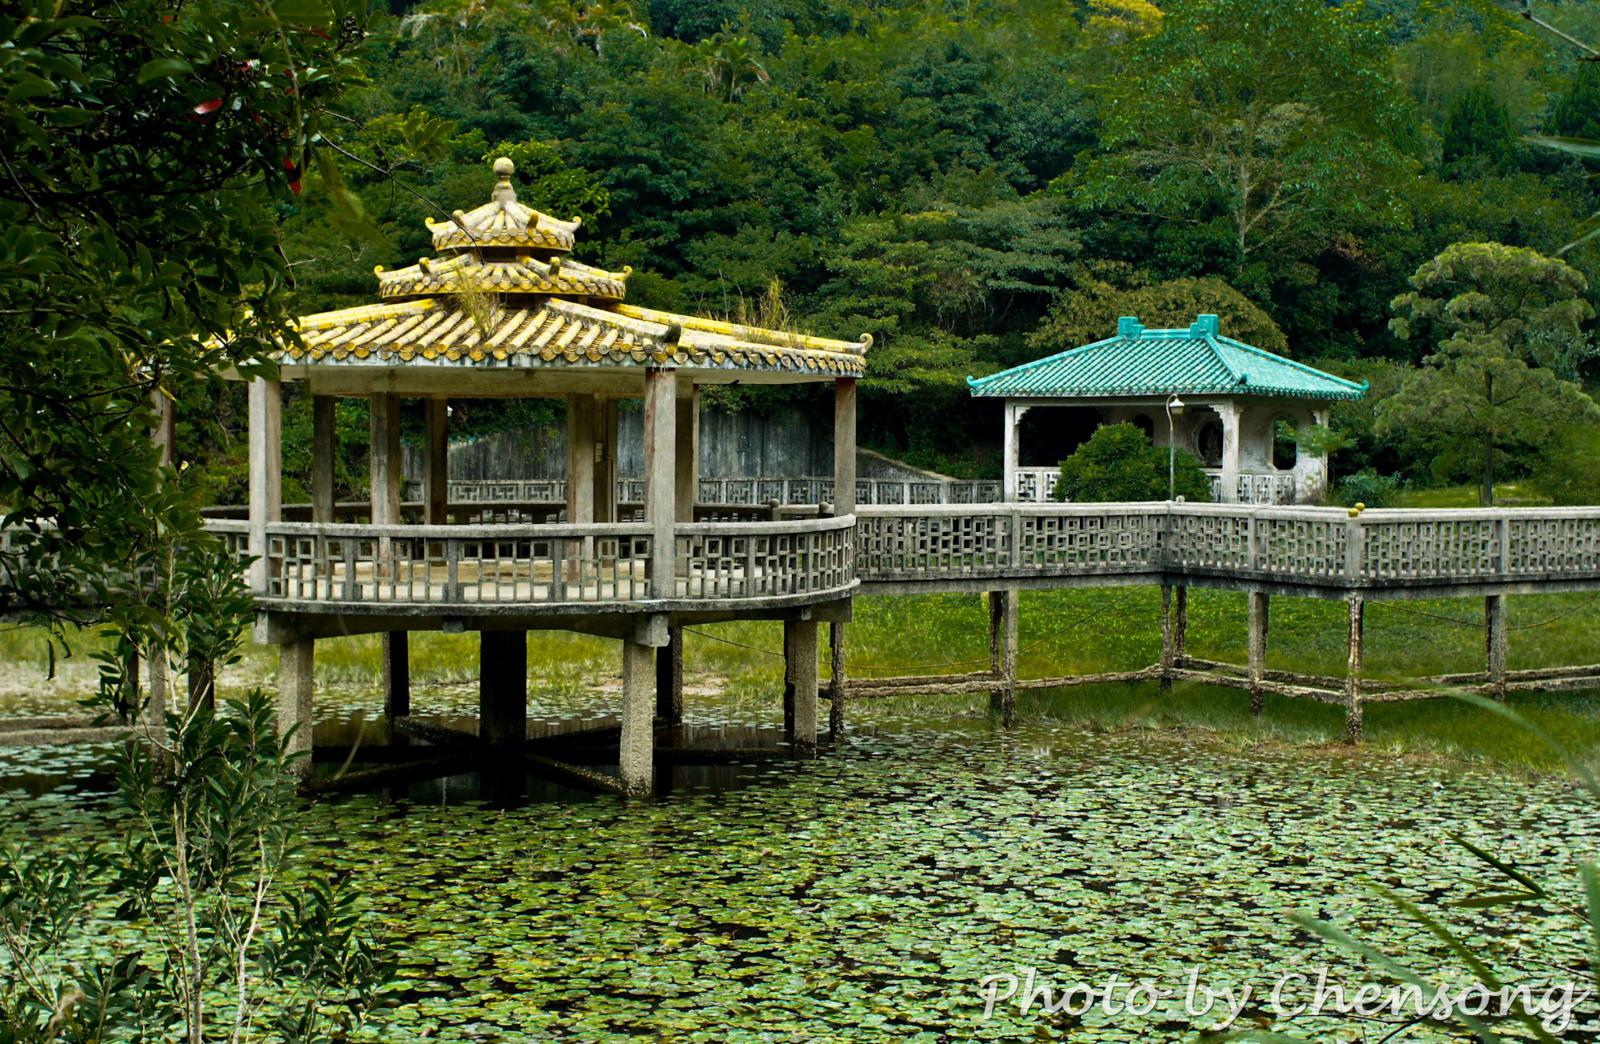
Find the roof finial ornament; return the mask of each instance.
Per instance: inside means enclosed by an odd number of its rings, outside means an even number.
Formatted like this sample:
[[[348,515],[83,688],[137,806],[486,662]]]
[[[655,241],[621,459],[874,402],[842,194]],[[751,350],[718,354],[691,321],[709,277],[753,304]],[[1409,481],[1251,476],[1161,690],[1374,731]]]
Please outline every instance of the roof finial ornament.
[[[502,203],[516,201],[516,195],[510,179],[515,171],[515,164],[509,157],[501,156],[493,161],[493,170],[498,179],[497,183],[492,194],[492,198]]]

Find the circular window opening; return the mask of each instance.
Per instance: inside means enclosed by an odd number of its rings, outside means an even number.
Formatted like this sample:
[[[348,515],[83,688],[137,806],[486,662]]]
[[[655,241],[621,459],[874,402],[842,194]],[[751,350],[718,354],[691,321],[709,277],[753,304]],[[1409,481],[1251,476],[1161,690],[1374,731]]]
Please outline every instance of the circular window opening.
[[[1214,468],[1221,467],[1223,447],[1223,427],[1219,419],[1210,419],[1201,423],[1196,433],[1196,448],[1204,466]]]
[[[1274,422],[1272,461],[1274,468],[1281,470],[1291,470],[1295,467],[1298,457],[1298,445],[1295,439],[1295,430],[1292,420],[1287,417],[1279,417]]]

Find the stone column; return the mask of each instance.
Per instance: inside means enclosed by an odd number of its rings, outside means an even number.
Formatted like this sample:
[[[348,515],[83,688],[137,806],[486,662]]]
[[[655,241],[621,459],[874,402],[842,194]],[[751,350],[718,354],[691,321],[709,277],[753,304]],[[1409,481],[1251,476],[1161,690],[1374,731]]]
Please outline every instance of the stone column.
[[[699,450],[699,409],[698,387],[690,384],[688,396],[676,399],[675,429],[674,512],[676,521],[690,523],[694,522],[694,507],[697,500],[700,469]]]
[[[787,619],[783,621],[783,639],[784,675],[782,700],[784,737],[792,742],[796,733],[796,687],[795,666],[798,658],[796,650],[797,639],[796,634],[797,620]]]
[[[267,527],[281,520],[281,384],[275,380],[256,379],[250,383],[248,395],[249,415],[249,522],[248,551],[257,558],[250,567],[250,582],[253,592],[264,593],[267,589],[269,573]]]
[[[675,473],[675,396],[676,370],[668,368],[649,367],[645,372],[644,418],[645,519],[652,535],[651,552],[650,591],[652,599],[670,598],[676,594],[674,521],[675,505],[674,479]]]
[[[1364,598],[1358,594],[1351,594],[1348,598],[1347,672],[1345,682],[1344,700],[1346,709],[1346,741],[1354,745],[1362,740],[1364,727],[1360,688],[1360,679],[1363,663],[1364,625]]]
[[[400,522],[401,470],[399,398],[393,394],[375,393],[370,398],[369,488],[370,492],[371,520],[374,525],[394,525]]]
[[[839,378],[835,383],[834,428],[834,508],[837,515],[853,514],[856,508],[857,458],[857,380],[853,378]]]
[[[527,634],[522,630],[480,631],[480,738],[495,747],[518,747],[526,740],[527,700]]]
[[[1508,613],[1505,595],[1485,596],[1486,679],[1489,693],[1494,699],[1505,700],[1507,691]]]
[[[624,792],[630,796],[648,796],[653,790],[653,753],[654,737],[652,716],[653,668],[653,648],[630,637],[623,640],[623,698],[620,746],[620,771]]]
[[[1215,407],[1223,426],[1223,445],[1220,482],[1222,503],[1238,502],[1238,481],[1242,468],[1241,431],[1241,407],[1235,402],[1222,402]]]
[[[1004,403],[1003,426],[1003,502],[1015,502],[1018,498],[1018,479],[1017,474],[1019,457],[1018,428],[1020,417],[1012,400],[1006,399]]]
[[[336,521],[336,492],[335,487],[337,398],[319,395],[312,398],[313,426],[312,521],[318,523],[330,523]]]
[[[297,762],[297,769],[303,775],[309,774],[312,743],[315,640],[306,639],[280,645],[280,670],[277,705],[277,726],[281,734],[293,731],[284,744],[288,752],[308,755]]]
[[[668,644],[655,649],[656,679],[656,718],[663,724],[675,725],[681,723],[683,716],[683,627],[671,625],[668,630]]]
[[[995,675],[997,686],[990,693],[990,710],[1000,714],[1006,726],[1014,725],[1017,672],[1020,594],[1016,589],[989,592],[991,672]]]
[[[619,418],[617,400],[606,399],[598,402],[596,408],[596,440],[599,445],[593,464],[594,493],[592,500],[594,521],[598,523],[610,523],[618,521],[617,483],[617,463]]]
[[[369,400],[369,494],[372,525],[397,525],[400,521],[402,468],[399,397],[388,393],[374,393]],[[408,661],[409,655],[408,634],[402,630],[383,633],[381,653],[383,672],[385,709],[391,720],[409,713],[410,702]],[[386,538],[379,538],[375,579],[388,576],[393,568],[391,541]]]
[[[1247,594],[1248,604],[1248,665],[1250,692],[1250,707],[1253,715],[1260,715],[1264,705],[1263,683],[1266,666],[1269,608],[1270,594],[1259,591],[1252,591]]]
[[[428,525],[444,525],[448,523],[448,400],[441,398],[424,399],[426,439],[424,486],[425,520]]]
[[[1161,688],[1165,692],[1170,692],[1174,679],[1174,671],[1176,664],[1175,638],[1173,612],[1173,586],[1164,583],[1161,588],[1161,611],[1160,622],[1161,630],[1160,675]]]
[[[595,521],[596,479],[596,398],[586,394],[572,394],[567,397],[566,438],[566,505],[567,521],[571,524],[588,524]]]
[[[843,621],[832,621],[829,625],[829,646],[831,670],[829,689],[830,698],[829,731],[830,737],[836,740],[843,735],[845,724],[845,706],[847,698],[846,625]]]
[[[815,757],[817,742],[818,665],[818,623],[814,620],[796,620],[792,622],[792,640],[785,645],[789,658],[789,672],[793,679],[793,704],[792,725],[789,732],[795,754],[800,757]]]

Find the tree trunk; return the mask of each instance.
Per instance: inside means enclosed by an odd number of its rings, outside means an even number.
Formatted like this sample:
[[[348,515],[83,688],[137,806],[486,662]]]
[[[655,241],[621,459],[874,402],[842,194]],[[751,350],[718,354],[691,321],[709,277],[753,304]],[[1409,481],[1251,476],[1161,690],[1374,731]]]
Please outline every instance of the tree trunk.
[[[1482,506],[1490,507],[1494,506],[1494,474],[1493,457],[1496,431],[1491,423],[1484,430],[1482,450],[1483,456],[1482,486],[1480,492],[1480,502]],[[1492,418],[1494,408],[1493,385],[1493,377],[1486,372],[1485,377],[1486,401]]]

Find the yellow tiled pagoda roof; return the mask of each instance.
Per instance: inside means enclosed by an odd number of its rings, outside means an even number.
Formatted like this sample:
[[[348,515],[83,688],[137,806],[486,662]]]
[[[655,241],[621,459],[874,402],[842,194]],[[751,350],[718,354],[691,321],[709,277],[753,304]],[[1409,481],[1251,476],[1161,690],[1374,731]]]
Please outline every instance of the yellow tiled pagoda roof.
[[[535,293],[580,296],[618,300],[625,296],[628,271],[613,273],[574,261],[556,258],[546,261],[524,256],[505,260],[480,260],[469,253],[441,259],[422,259],[417,264],[390,271],[376,269],[380,296],[386,299],[457,293],[473,290],[490,293]]]
[[[617,310],[551,298],[531,307],[499,307],[480,322],[456,302],[429,298],[399,303],[358,307],[304,317],[297,326],[302,344],[285,347],[281,360],[289,364],[435,361],[509,364],[523,366],[673,366],[698,369],[751,370],[832,376],[861,376],[870,339],[857,343],[788,336],[778,331],[760,331],[766,338],[759,342],[700,328],[709,321],[660,312],[646,312],[646,318]]]
[[[665,366],[702,370],[747,371],[820,378],[862,375],[870,339],[840,341],[622,304],[629,269],[617,274],[561,257],[571,246],[578,222],[558,222],[518,203],[510,180],[514,164],[504,158],[495,161],[496,184],[489,203],[450,222],[429,224],[436,245],[447,255],[393,271],[376,270],[382,302],[302,317],[277,357],[285,366],[393,366],[418,361],[473,365],[598,367]]]
[[[513,161],[503,157],[495,161],[494,170],[498,178],[489,202],[469,212],[456,211],[450,220],[437,222],[425,220],[437,251],[493,247],[517,247],[540,250],[569,251],[573,246],[580,219],[565,221],[544,214],[518,202],[510,179],[514,169]]]

